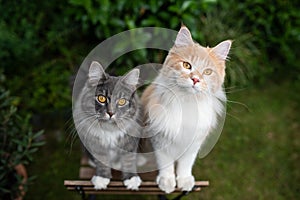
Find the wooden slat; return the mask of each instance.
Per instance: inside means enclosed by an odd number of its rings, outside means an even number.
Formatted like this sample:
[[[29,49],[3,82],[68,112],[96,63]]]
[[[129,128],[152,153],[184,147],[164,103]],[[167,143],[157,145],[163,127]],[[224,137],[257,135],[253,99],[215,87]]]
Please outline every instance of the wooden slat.
[[[153,195],[166,194],[160,190],[155,180],[158,173],[157,171],[144,173],[140,173],[138,174],[143,181],[140,186],[138,191],[132,190],[127,189],[123,184],[122,177],[122,171],[112,170],[112,178],[106,190],[96,190],[90,180],[95,173],[95,169],[88,164],[88,157],[85,155],[83,155],[80,162],[81,166],[79,170],[79,178],[82,180],[64,180],[64,184],[69,191],[79,191],[77,190],[83,191],[83,194],[112,194],[116,195],[121,194],[144,194]],[[193,191],[200,191],[202,187],[210,186],[208,181],[196,181]],[[176,188],[176,190],[172,193],[182,193],[181,189]]]
[[[95,169],[90,167],[80,167],[79,172],[79,178],[82,179],[91,179],[91,178],[95,173]]]
[[[124,187],[108,187],[107,189],[101,190],[96,190],[93,188],[89,187],[85,187],[83,188],[85,192],[90,192],[94,191],[103,192],[112,192],[116,193],[121,192],[127,192],[132,190],[130,190]],[[141,193],[141,192],[145,193],[150,192],[162,192],[159,188],[153,187],[140,187],[137,191]],[[75,191],[76,189],[73,187],[67,187],[67,189],[71,191]],[[196,187],[194,191],[198,191],[200,190],[199,186],[197,189]],[[177,189],[176,188],[175,192],[181,192],[181,190]],[[132,192],[136,192],[134,191],[132,191]]]
[[[87,156],[85,155],[81,157],[81,159],[80,164],[83,165],[88,165],[88,160],[89,160]]]
[[[134,191],[130,190],[124,191],[114,191],[104,190],[100,191],[94,190],[96,191],[86,191],[85,194],[102,194],[119,195],[166,195],[166,193],[162,191]],[[179,192],[176,191],[176,192],[173,193],[182,193],[182,191]]]
[[[155,182],[151,181],[146,181],[141,184],[138,191],[128,190],[123,184],[123,182],[119,181],[111,181],[108,186],[107,189],[103,190],[95,190],[93,185],[90,181],[76,180],[66,180],[65,179],[64,184],[68,190],[72,191],[76,191],[78,186],[83,190],[84,190],[86,194],[165,194],[164,192],[160,190]],[[195,187],[193,191],[200,191],[201,187],[205,187],[209,185],[209,181],[196,181],[195,183]],[[175,193],[179,193],[183,192],[181,190],[177,188],[174,192]]]
[[[65,186],[78,186],[93,187],[93,183],[92,185],[91,181],[79,180],[65,180],[64,183]],[[151,181],[144,181],[141,183],[141,187],[153,187],[158,185],[155,182]],[[111,181],[108,186],[115,187],[124,187],[123,182],[119,181]],[[196,181],[195,184],[195,186],[204,187],[209,186],[209,181]]]

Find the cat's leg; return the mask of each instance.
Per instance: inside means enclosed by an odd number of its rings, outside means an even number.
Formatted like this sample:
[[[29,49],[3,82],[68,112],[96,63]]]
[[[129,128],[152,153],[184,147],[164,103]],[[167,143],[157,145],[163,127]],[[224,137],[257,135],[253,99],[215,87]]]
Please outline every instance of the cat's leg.
[[[109,163],[108,160],[104,161],[103,159],[108,159],[106,155],[101,157],[101,160],[97,159],[94,158],[94,162],[96,165],[96,172],[94,176],[92,177],[91,181],[93,184],[95,189],[99,190],[104,189],[106,189],[108,184],[109,184],[110,180],[112,176],[111,175],[111,168],[101,162],[104,162]],[[98,154],[97,156],[99,156]]]
[[[139,187],[142,182],[140,178],[137,173],[137,156],[136,149],[137,151],[138,142],[139,142],[137,138],[129,137],[128,137],[124,140],[128,139],[126,145],[125,151],[122,151],[121,164],[121,169],[123,172],[123,182],[127,189],[136,190],[138,190]]]
[[[177,162],[176,170],[177,178],[176,176],[177,183],[177,187],[181,189],[183,191],[191,191],[193,188],[195,184],[195,180],[193,175],[192,174],[192,168],[196,158],[197,154],[197,152],[192,152],[188,151],[180,157]]]
[[[157,177],[156,181],[158,185],[161,190],[167,193],[170,193],[174,191],[175,189],[176,183],[174,171],[174,161],[171,156],[165,153],[166,152],[162,152],[158,151],[160,152],[155,152],[158,166],[159,173]]]
[[[123,178],[123,182],[127,189],[135,190],[139,190],[138,189],[142,181],[136,172],[136,154],[131,152],[127,153],[125,153],[122,157],[122,162]]]

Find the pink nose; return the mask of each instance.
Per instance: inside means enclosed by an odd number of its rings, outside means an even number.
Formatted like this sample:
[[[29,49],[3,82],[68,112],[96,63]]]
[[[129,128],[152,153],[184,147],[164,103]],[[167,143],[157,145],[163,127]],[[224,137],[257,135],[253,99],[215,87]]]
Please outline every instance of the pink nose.
[[[197,78],[191,78],[193,82],[194,86],[197,82],[199,82],[201,81]]]

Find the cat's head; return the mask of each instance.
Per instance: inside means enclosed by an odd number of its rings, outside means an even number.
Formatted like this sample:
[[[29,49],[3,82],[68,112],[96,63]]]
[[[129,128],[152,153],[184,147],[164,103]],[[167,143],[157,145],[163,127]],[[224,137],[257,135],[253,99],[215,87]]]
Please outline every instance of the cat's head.
[[[96,87],[96,91],[94,97],[89,100],[94,101],[96,116],[100,122],[107,122],[112,124],[119,123],[124,123],[137,117],[139,106],[137,97],[135,93],[139,78],[139,69],[134,69],[127,73],[126,75],[117,77],[111,76],[106,73],[102,67],[98,62],[94,61],[91,65],[89,70],[88,79],[88,84],[93,87]]]
[[[207,47],[203,47],[197,43],[194,42],[191,36],[191,34],[187,27],[182,26],[176,38],[174,46],[171,49],[165,61],[164,66],[163,72],[165,77],[169,78],[171,82],[183,90],[197,94],[202,92],[207,93],[213,93],[220,90],[224,81],[225,73],[225,62],[231,46],[231,41],[227,40],[220,43],[216,46],[212,48]]]

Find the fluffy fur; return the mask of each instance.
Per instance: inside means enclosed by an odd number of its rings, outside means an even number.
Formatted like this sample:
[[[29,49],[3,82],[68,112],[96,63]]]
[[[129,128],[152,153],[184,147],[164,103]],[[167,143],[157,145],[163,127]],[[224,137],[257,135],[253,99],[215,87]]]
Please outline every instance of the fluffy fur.
[[[224,111],[223,102],[227,101],[222,86],[225,75],[225,63],[231,44],[229,40],[222,42],[213,48],[206,48],[194,42],[188,29],[183,26],[180,30],[174,44],[165,60],[162,68],[159,74],[155,80],[144,92],[142,98],[142,103],[144,107],[146,126],[146,134],[151,135],[151,141],[156,157],[159,173],[157,178],[157,182],[160,188],[167,193],[174,191],[176,186],[184,191],[191,191],[194,185],[194,178],[192,174],[192,167],[198,152],[210,131],[217,126],[217,117],[221,115]]]
[[[123,173],[124,184],[128,189],[137,190],[141,182],[136,172],[136,153],[139,141],[141,130],[140,121],[140,105],[138,97],[135,92],[139,77],[139,70],[135,69],[124,76],[120,77],[113,77],[105,73],[100,63],[93,61],[90,66],[88,76],[88,80],[75,103],[73,111],[73,116],[78,134],[84,146],[88,151],[91,158],[96,167],[96,173],[91,181],[94,185],[96,189],[105,189],[109,183],[111,178],[111,168],[121,170]]]

